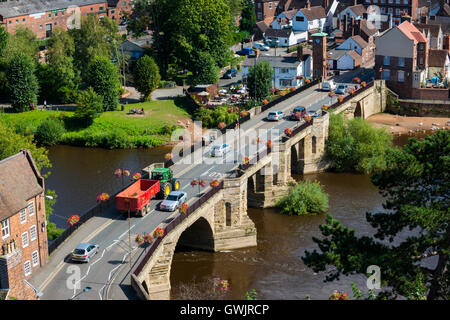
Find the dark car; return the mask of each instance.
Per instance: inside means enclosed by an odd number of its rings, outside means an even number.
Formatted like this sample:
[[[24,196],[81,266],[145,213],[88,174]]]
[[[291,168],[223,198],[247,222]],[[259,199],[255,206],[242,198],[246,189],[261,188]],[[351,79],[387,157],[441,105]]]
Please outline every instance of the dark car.
[[[224,79],[232,79],[232,78],[237,76],[237,70],[235,69],[230,69],[228,70],[227,70],[223,76]]]
[[[295,107],[290,115],[290,120],[299,120],[305,116],[306,111],[305,107],[297,106],[299,107]]]
[[[254,53],[253,49],[251,48],[243,48],[242,50],[236,51],[236,54],[243,56],[248,55],[253,55]]]

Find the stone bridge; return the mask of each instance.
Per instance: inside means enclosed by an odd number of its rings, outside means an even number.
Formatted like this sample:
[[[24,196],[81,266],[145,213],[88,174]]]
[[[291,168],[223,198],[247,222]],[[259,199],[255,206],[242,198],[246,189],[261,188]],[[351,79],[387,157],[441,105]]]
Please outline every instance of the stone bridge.
[[[291,173],[310,173],[322,171],[328,166],[323,159],[329,124],[329,112],[322,112],[322,115],[293,129],[290,137],[284,136],[270,148],[264,147],[245,165],[236,166],[233,174],[225,177],[217,187],[210,187],[202,194],[190,201],[186,214],[180,213],[161,227],[165,229],[165,235],[153,241],[131,275],[131,283],[141,299],[170,299],[170,273],[173,256],[177,246],[212,251],[250,247],[257,245],[257,232],[254,224],[247,214],[247,206],[263,208],[274,206],[278,199],[287,194],[290,185],[295,183]],[[373,82],[345,100],[332,106],[334,112],[342,112],[349,118],[360,116],[365,118],[384,109],[378,104],[384,91],[382,82],[375,84]],[[378,92],[377,87],[382,88]]]

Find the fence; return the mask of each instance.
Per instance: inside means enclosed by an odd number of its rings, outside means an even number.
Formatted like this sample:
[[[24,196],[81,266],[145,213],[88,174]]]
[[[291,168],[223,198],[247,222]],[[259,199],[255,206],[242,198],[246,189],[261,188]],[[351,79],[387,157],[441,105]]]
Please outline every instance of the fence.
[[[99,203],[90,209],[84,214],[80,216],[80,219],[76,225],[66,228],[63,233],[49,244],[48,249],[49,255],[54,251],[74,232],[83,224],[93,217],[100,214],[105,210],[108,210],[111,206],[115,205],[115,196],[122,191],[130,186],[135,181],[132,181],[124,187],[117,192],[110,196],[110,197],[107,201]],[[148,178],[148,173],[144,173],[142,176],[143,179]]]
[[[367,87],[362,87],[355,91],[354,90],[354,95],[350,94],[343,98],[344,99],[340,102],[338,101],[328,107],[328,109],[334,109],[338,107],[342,104],[348,101],[354,97],[356,95],[368,89],[374,85],[374,81],[370,81],[366,86]]]
[[[182,222],[185,219],[220,190],[223,188],[223,181],[221,181],[219,185],[215,187],[213,187],[190,205],[187,209],[185,214],[180,214],[166,225],[164,228],[164,233],[162,237],[156,238],[146,250],[145,254],[134,271],[133,270],[133,274],[137,276],[142,270],[154,252],[158,247],[166,235]]]
[[[319,83],[319,80],[314,80],[309,83],[302,86],[293,91],[288,93],[285,95],[271,101],[262,107],[261,110],[264,111],[272,107],[277,104],[286,100],[291,97],[308,89]]]

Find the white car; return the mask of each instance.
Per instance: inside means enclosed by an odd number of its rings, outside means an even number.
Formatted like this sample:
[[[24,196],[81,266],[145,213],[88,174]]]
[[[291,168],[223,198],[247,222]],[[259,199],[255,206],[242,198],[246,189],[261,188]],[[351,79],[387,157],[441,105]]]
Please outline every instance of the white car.
[[[219,145],[217,144],[213,146],[211,150],[211,156],[214,157],[218,157],[222,156],[226,153],[230,151],[231,151],[231,146],[224,144]]]
[[[261,51],[269,51],[270,47],[269,49],[269,46],[259,43],[255,43],[253,47],[255,49],[259,49]]]
[[[271,111],[268,113],[267,120],[277,121],[283,118],[284,115],[282,111]]]
[[[163,211],[174,211],[185,202],[187,197],[187,192],[174,191],[170,192],[166,199],[161,202],[159,209]]]
[[[336,84],[331,80],[329,81],[323,82],[322,87],[322,91],[331,91],[335,89],[336,88]]]

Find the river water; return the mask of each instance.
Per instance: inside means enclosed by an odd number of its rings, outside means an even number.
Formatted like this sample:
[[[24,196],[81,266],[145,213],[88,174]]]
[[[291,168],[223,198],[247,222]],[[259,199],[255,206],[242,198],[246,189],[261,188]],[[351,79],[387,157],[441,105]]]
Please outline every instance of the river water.
[[[228,280],[231,288],[229,299],[244,299],[246,290],[255,289],[260,299],[305,299],[308,294],[313,299],[327,299],[335,289],[343,290],[351,295],[351,282],[355,282],[364,292],[366,280],[363,276],[352,275],[330,283],[323,283],[324,274],[316,274],[304,265],[301,258],[305,251],[317,248],[311,237],[320,236],[319,225],[325,222],[325,214],[314,216],[288,216],[279,214],[277,209],[258,209],[248,208],[248,214],[257,227],[257,247],[216,253],[193,251],[176,252],[173,260],[171,274],[172,294],[174,298],[178,297],[180,285],[196,283],[215,277]],[[150,149],[112,150],[63,146],[54,146],[49,149],[49,158],[53,165],[50,176],[46,180],[46,188],[55,190],[58,196],[54,214],[50,220],[65,229],[68,217],[74,214],[81,214],[96,204],[96,196],[103,192],[114,193],[122,186],[122,182],[113,175],[115,169],[121,168],[128,169],[133,173],[154,162],[160,162],[169,150],[168,146]],[[318,180],[329,195],[329,212],[346,226],[356,230],[356,235],[368,235],[375,232],[366,221],[364,213],[382,210],[382,199],[377,190],[371,183],[368,176],[349,174],[322,173],[306,176],[294,176],[295,180],[307,179]],[[408,139],[404,137],[396,137],[396,144],[403,145]]]

